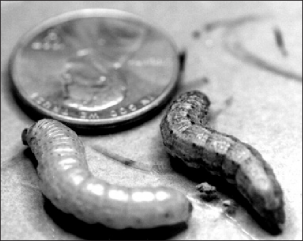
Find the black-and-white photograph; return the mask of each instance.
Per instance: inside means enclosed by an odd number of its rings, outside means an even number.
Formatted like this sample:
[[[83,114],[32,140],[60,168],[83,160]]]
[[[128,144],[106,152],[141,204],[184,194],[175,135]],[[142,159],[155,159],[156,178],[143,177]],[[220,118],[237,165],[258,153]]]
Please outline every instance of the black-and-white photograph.
[[[1,1],[1,240],[302,240],[302,1]]]

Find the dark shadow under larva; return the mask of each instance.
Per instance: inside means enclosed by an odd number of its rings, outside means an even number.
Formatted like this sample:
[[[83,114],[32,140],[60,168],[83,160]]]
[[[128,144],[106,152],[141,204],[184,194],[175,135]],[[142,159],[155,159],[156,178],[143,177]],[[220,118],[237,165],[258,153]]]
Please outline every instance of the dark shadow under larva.
[[[66,126],[55,120],[47,119],[43,119],[34,124],[29,128],[24,130],[22,134],[22,142],[30,147],[38,163],[37,169],[39,178],[40,189],[43,193],[57,208],[66,213],[72,214],[78,218],[90,224],[99,223],[109,228],[120,229],[132,228],[137,229],[145,229],[166,226],[176,225],[187,222],[191,215],[192,209],[192,204],[182,193],[174,189],[162,186],[152,187],[141,187],[131,188],[110,184],[105,181],[94,176],[88,169],[84,147],[76,133]]]
[[[283,193],[272,169],[257,150],[251,146],[230,135],[221,133],[207,126],[207,116],[210,102],[207,96],[201,92],[197,91],[190,91],[180,95],[170,106],[160,125],[163,142],[168,153],[173,157],[180,159],[190,167],[206,169],[212,176],[224,181],[235,188],[253,208],[261,219],[273,233],[280,233],[285,223],[285,217]]]

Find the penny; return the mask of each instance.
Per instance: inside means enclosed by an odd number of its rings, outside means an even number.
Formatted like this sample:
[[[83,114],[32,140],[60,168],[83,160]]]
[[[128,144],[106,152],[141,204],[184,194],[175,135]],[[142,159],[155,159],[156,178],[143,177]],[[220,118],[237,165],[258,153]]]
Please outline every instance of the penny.
[[[170,38],[162,31],[134,15],[120,10],[98,9],[86,9],[71,12],[49,19],[25,34],[17,44],[11,58],[10,67],[13,83],[22,101],[45,116],[50,117],[74,126],[85,127],[113,127],[140,119],[152,110],[164,104],[171,95],[178,81],[179,64],[176,46]]]

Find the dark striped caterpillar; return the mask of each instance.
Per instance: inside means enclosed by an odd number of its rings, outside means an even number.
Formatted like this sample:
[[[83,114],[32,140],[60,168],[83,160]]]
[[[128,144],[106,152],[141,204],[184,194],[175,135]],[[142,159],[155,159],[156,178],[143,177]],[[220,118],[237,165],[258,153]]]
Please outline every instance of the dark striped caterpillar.
[[[47,119],[43,119],[34,124],[29,128],[24,130],[22,134],[22,139],[24,144],[29,146],[38,162],[37,170],[40,182],[40,188],[43,194],[58,208],[64,212],[72,214],[78,218],[88,223],[100,223],[108,227],[118,229],[133,228],[137,229],[171,225],[187,222],[191,215],[192,209],[192,204],[183,194],[178,191],[171,188],[161,186],[153,187],[141,187],[131,188],[110,184],[103,180],[97,178],[89,171],[85,155],[85,148],[75,132],[63,124],[55,120]]]
[[[160,125],[163,142],[168,153],[173,157],[180,159],[190,167],[197,168],[205,168],[212,176],[223,178],[228,184],[232,184],[249,203],[266,223],[275,229],[281,231],[285,220],[283,193],[272,169],[265,161],[259,152],[251,146],[230,135],[220,133],[207,126],[207,117],[210,101],[206,95],[198,91],[190,91],[180,95],[170,106]]]

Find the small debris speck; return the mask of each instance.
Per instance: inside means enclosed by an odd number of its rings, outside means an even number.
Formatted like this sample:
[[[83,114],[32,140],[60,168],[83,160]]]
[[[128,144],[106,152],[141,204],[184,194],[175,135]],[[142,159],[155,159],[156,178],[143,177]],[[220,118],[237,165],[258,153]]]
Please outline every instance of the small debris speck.
[[[236,212],[237,208],[237,204],[233,201],[229,199],[225,200],[222,203],[223,208],[225,209],[225,213],[227,213],[229,215],[234,215]]]
[[[211,185],[206,182],[204,182],[196,186],[196,189],[200,192],[200,196],[203,200],[208,202],[217,200],[219,199],[219,195],[215,187]]]
[[[192,34],[193,38],[198,39],[199,39],[201,35],[200,31],[196,30],[192,32]]]

